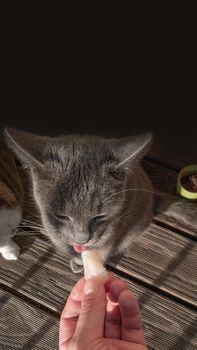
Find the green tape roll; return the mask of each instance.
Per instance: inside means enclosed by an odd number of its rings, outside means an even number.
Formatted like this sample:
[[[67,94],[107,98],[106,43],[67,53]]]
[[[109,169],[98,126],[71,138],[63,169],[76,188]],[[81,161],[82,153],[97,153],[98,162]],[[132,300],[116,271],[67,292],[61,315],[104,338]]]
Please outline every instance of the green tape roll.
[[[183,168],[180,172],[178,176],[177,183],[177,193],[183,197],[184,197],[191,200],[197,200],[197,192],[191,192],[186,189],[181,183],[181,178],[187,175],[196,174],[197,174],[197,165],[193,164],[194,165],[189,165]]]

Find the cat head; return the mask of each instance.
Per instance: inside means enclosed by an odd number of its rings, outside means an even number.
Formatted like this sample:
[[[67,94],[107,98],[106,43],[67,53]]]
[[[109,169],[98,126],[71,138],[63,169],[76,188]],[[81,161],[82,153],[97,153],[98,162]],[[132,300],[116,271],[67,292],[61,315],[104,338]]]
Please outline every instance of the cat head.
[[[151,134],[139,135],[121,139],[104,139],[99,137],[71,135],[53,138],[31,134],[12,129],[6,129],[5,133],[7,142],[18,158],[30,172],[32,179],[34,196],[41,213],[43,224],[53,242],[63,251],[65,243],[75,248],[76,244],[95,247],[102,245],[108,238],[109,229],[117,219],[121,209],[124,198],[125,183],[128,176],[134,172],[139,161],[148,151],[151,140]]]

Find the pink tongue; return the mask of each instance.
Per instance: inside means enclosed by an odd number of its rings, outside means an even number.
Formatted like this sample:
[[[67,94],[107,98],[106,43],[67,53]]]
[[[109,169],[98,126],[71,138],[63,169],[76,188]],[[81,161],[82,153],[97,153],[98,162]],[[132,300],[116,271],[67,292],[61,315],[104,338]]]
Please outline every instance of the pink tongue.
[[[86,250],[88,249],[83,245],[77,244],[75,244],[74,247],[75,251],[79,253],[81,253]]]

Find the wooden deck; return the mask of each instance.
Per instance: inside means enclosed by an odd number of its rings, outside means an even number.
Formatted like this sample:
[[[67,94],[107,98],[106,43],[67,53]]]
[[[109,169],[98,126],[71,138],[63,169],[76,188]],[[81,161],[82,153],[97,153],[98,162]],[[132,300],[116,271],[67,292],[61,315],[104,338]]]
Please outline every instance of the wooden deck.
[[[196,244],[197,228],[182,225],[169,219],[164,214],[160,214],[155,217],[151,226],[144,235],[142,239],[120,259],[112,259],[107,268],[128,282],[129,287],[139,300],[144,324],[146,338],[150,349],[159,350],[192,350],[197,349],[197,248]],[[28,235],[27,231],[27,237],[20,236],[22,254],[17,262],[10,262],[0,258],[0,350],[7,350],[58,350],[58,331],[60,314],[69,293],[79,277],[70,270],[68,257],[54,251],[49,242],[40,234]],[[176,145],[170,145],[168,140],[156,140],[152,150],[143,163],[153,182],[156,189],[165,192],[175,193],[175,189],[177,174],[180,168],[191,163],[197,163],[197,149],[185,154],[176,149]]]

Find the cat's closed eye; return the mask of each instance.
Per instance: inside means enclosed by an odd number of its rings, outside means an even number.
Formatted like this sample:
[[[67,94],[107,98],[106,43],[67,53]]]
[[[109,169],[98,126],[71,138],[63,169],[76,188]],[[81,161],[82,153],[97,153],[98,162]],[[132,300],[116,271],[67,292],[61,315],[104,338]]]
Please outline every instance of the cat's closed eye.
[[[56,220],[64,222],[66,221],[69,222],[70,220],[71,219],[67,216],[59,213],[53,213],[53,217],[54,216]]]
[[[98,215],[100,216],[96,216],[90,219],[88,225],[88,229],[91,234],[104,223],[108,220],[107,219],[106,215]]]

